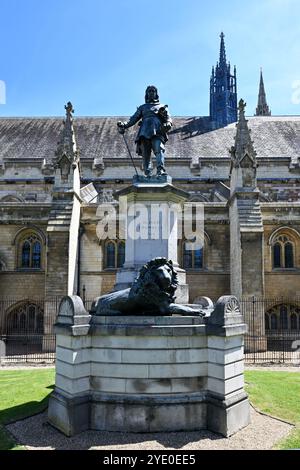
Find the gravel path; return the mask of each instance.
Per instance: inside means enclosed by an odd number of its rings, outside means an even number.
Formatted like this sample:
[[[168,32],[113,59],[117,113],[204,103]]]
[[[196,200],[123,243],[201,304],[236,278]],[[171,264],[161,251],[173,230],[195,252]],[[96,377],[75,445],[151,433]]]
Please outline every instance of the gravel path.
[[[226,450],[233,449],[271,449],[280,439],[285,437],[293,429],[292,425],[258,413],[252,407],[251,412],[251,424],[231,437],[226,439],[219,435],[207,431],[167,433],[147,433],[143,434],[91,431],[86,431],[69,439],[46,423],[46,412],[9,425],[6,428],[15,436],[16,440],[30,450],[82,450],[86,449],[101,450],[165,450],[170,449],[175,450],[222,449]]]

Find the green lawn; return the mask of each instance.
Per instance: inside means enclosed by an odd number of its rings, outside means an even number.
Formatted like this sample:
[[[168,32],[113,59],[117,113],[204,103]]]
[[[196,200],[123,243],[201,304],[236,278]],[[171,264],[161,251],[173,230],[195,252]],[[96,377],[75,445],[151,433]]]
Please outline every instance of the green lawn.
[[[4,429],[3,425],[32,415],[41,412],[47,407],[48,397],[52,390],[54,382],[54,368],[43,369],[11,370],[4,370],[0,371],[0,450],[15,449],[20,449],[21,447],[17,446],[11,437]]]
[[[277,448],[282,449],[291,449],[300,448],[300,372],[290,372],[254,371],[249,370],[245,372],[245,380],[247,384],[246,388],[251,402],[255,407],[261,411],[292,423],[296,425],[296,429],[291,433],[289,437],[278,444]]]
[[[3,425],[32,415],[41,412],[47,407],[48,397],[53,388],[54,378],[54,368],[48,369],[12,370],[0,370],[0,450],[9,449],[21,449],[4,429]],[[255,407],[264,412],[288,421],[296,425],[296,428],[287,439],[279,443],[278,448],[284,449],[293,448],[300,448],[300,372],[280,372],[247,370],[245,374],[246,388],[252,403]]]

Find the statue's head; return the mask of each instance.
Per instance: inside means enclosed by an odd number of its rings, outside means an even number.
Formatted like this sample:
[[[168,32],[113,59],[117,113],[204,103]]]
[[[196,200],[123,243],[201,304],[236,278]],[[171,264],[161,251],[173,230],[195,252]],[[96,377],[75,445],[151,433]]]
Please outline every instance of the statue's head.
[[[158,91],[156,87],[152,85],[151,85],[147,87],[145,94],[145,103],[157,103],[159,102],[159,98]]]

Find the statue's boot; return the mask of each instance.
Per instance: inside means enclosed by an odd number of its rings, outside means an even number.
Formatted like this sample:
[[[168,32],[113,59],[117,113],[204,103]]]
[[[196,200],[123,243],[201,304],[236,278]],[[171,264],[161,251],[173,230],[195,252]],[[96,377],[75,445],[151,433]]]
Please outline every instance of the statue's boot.
[[[146,169],[145,172],[145,176],[149,178],[152,176],[152,169]]]
[[[160,152],[155,153],[156,158],[157,172],[157,176],[167,175],[164,165],[164,154],[162,151],[158,151]]]
[[[143,165],[145,176],[150,178],[152,175],[152,168],[151,159],[151,155],[145,155],[143,159]]]

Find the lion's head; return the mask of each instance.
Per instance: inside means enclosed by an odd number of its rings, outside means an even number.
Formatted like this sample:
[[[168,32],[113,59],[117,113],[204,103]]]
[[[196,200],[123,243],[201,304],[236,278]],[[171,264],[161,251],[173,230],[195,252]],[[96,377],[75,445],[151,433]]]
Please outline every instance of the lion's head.
[[[137,302],[142,305],[142,309],[149,311],[157,310],[161,313],[163,313],[169,305],[175,301],[175,292],[178,285],[177,274],[174,269],[172,261],[165,258],[154,258],[141,268],[139,275],[134,282],[129,295],[132,298],[136,298]]]

